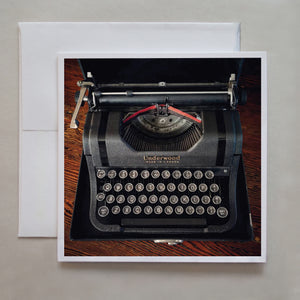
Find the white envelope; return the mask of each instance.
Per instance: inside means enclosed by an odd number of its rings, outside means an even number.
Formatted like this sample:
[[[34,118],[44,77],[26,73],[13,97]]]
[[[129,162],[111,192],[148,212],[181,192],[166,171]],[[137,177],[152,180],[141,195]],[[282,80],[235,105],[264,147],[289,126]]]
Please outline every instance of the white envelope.
[[[20,164],[19,179],[19,237],[57,237],[57,131],[58,127],[57,96],[57,52],[96,53],[116,53],[179,54],[185,54],[205,52],[231,52],[240,50],[240,25],[236,23],[19,23],[20,35],[20,137],[19,160]]]

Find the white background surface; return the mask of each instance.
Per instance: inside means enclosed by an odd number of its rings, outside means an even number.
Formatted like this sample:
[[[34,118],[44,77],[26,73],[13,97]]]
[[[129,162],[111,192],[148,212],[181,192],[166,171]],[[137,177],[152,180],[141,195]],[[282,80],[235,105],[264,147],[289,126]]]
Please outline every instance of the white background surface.
[[[175,0],[171,1],[161,0],[127,0],[105,1],[95,0],[85,1],[64,0],[42,1],[35,0],[21,1],[1,1],[0,8],[0,67],[1,114],[0,125],[1,180],[0,223],[1,242],[0,247],[0,283],[1,299],[183,299],[300,299],[300,276],[299,269],[300,253],[299,236],[299,158],[299,116],[299,71],[300,67],[299,54],[300,47],[299,20],[300,3],[298,1],[264,0],[242,1],[238,0],[224,1]],[[242,25],[242,39],[241,50],[253,51],[268,50],[268,127],[268,163],[268,261],[266,265],[248,264],[160,264],[76,263],[62,264],[56,262],[56,239],[25,239],[17,238],[18,224],[18,112],[18,29],[16,24],[20,21],[179,21],[224,22],[240,21]],[[78,35],[78,42],[84,42],[84,37]]]

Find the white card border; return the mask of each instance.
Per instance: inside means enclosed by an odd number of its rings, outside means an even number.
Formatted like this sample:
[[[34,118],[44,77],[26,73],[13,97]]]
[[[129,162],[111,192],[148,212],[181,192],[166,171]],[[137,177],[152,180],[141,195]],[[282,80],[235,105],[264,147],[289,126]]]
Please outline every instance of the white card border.
[[[192,263],[266,263],[267,239],[267,234],[266,230],[267,220],[267,59],[266,52],[252,52],[240,51],[238,52],[187,53],[162,53],[158,54],[148,53],[92,53],[64,52],[58,53],[58,227],[57,250],[59,262],[169,262]],[[95,256],[65,256],[64,253],[64,59],[69,58],[79,58],[84,58],[261,58],[261,256],[255,256],[184,256],[180,257],[170,256]]]

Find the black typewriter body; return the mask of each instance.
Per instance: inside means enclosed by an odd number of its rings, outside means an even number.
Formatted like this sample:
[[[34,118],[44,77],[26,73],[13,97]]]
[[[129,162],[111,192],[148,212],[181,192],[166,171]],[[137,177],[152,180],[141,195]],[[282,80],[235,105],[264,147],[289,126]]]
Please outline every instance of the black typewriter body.
[[[134,76],[137,82],[99,82],[91,61],[79,61],[87,77],[80,83],[81,89],[75,110],[79,108],[88,89],[88,96],[84,99],[90,104],[84,127],[82,164],[79,177],[71,231],[71,239],[147,239],[174,242],[191,239],[206,240],[248,240],[252,238],[252,231],[242,153],[242,132],[239,114],[236,108],[243,95],[238,89],[235,71],[241,65],[241,61],[234,61],[232,69],[223,71],[228,81],[211,80],[221,63],[212,66],[210,61],[197,61],[203,67],[210,68],[210,73],[206,79],[201,75],[202,82],[195,81],[195,74],[182,82],[179,74],[173,81],[145,82]],[[163,70],[158,61],[145,60],[156,71],[162,70],[161,78],[166,73],[167,80],[171,80],[169,73]],[[169,63],[169,69],[178,67],[178,61],[172,59]],[[77,128],[75,112],[70,126]],[[186,67],[191,61],[182,59],[182,64]],[[154,74],[151,70],[146,77]]]

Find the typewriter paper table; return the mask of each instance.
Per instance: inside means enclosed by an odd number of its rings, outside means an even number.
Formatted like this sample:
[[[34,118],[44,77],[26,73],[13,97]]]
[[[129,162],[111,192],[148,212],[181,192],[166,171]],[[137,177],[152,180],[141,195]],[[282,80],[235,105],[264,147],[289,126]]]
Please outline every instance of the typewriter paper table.
[[[65,256],[72,256],[163,256],[259,256],[261,253],[261,245],[260,241],[261,237],[260,226],[261,214],[260,210],[261,206],[260,199],[260,144],[261,140],[260,131],[261,126],[260,121],[261,112],[260,99],[260,81],[259,72],[251,72],[240,78],[240,82],[248,89],[248,100],[246,106],[239,106],[243,135],[243,154],[245,166],[249,198],[253,224],[254,238],[252,241],[241,242],[227,241],[184,241],[184,243],[172,247],[165,244],[154,244],[153,241],[113,241],[109,240],[101,241],[80,241],[70,240],[70,232],[78,174],[82,153],[82,141],[83,127],[88,109],[87,105],[81,108],[78,117],[81,126],[76,130],[69,128],[75,104],[74,99],[74,95],[78,89],[76,82],[82,79],[82,74],[76,59],[67,59],[65,62]]]

